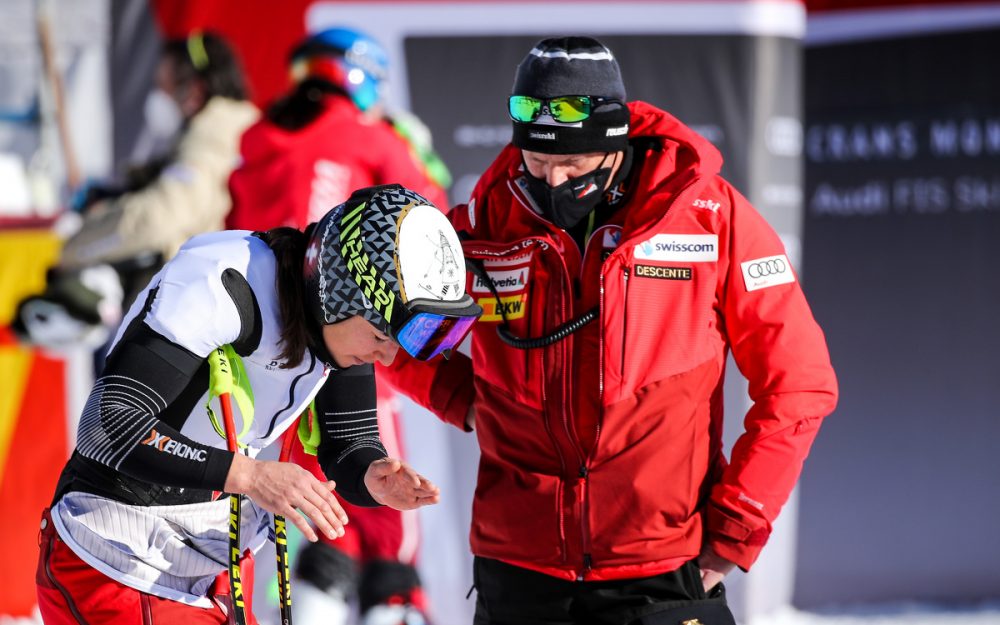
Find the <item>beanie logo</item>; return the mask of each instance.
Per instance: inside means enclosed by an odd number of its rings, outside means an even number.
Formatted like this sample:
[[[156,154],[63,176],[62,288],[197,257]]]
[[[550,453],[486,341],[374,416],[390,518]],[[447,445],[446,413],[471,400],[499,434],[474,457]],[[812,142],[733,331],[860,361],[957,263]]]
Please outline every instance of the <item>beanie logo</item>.
[[[529,131],[529,138],[533,139],[544,140],[550,140],[554,141],[557,137],[555,132],[549,132]]]
[[[614,128],[610,128],[606,130],[606,137],[614,137],[618,136],[627,135],[628,131],[628,124],[620,127]]]

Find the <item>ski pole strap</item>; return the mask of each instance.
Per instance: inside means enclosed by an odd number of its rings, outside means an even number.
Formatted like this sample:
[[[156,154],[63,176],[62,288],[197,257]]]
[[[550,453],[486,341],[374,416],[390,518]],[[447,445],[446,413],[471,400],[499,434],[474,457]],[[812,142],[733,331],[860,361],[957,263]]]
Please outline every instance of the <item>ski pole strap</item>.
[[[304,414],[300,416],[298,423],[298,436],[305,452],[310,455],[316,456],[320,442],[320,432],[315,417],[315,400],[313,400],[308,407]]]
[[[245,447],[245,444],[239,441],[244,438],[251,428],[254,418],[254,397],[250,382],[241,358],[229,344],[214,349],[208,356],[210,379],[206,409],[213,427],[220,436],[225,438],[225,429],[218,416],[212,408],[212,400],[228,393],[235,401],[239,409],[242,420],[242,428],[237,434],[237,440],[240,447]]]

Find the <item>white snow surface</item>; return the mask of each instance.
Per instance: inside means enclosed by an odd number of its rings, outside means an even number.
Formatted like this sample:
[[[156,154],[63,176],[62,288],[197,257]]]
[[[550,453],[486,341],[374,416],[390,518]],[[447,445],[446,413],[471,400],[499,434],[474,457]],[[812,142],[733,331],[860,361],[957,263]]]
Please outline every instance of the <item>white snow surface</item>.
[[[753,618],[742,625],[1000,625],[1000,602],[959,608],[915,603],[903,603],[857,607],[846,607],[828,610],[821,613],[805,612],[789,607],[767,615]],[[0,615],[0,625],[40,625],[42,621],[36,610],[32,617],[16,618]],[[262,625],[271,621],[271,610],[263,608],[256,611]]]
[[[789,607],[768,615],[751,618],[745,625],[1000,625],[1000,603],[958,607],[913,603],[902,603],[857,607],[846,607],[815,612],[805,612]]]

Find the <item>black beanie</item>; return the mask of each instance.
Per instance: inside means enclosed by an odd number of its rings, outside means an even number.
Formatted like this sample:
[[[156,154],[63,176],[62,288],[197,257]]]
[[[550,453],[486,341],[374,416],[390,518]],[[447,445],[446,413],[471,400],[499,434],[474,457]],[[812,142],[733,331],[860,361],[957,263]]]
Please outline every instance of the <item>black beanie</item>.
[[[571,154],[620,151],[626,149],[628,136],[629,112],[625,104],[626,94],[618,64],[610,50],[598,41],[588,37],[564,37],[541,40],[517,67],[512,94],[545,99],[563,96],[586,96],[610,98],[620,101],[596,106],[589,118],[578,124],[559,123],[543,115],[533,123],[513,122],[512,142],[516,147],[530,151],[553,154]]]

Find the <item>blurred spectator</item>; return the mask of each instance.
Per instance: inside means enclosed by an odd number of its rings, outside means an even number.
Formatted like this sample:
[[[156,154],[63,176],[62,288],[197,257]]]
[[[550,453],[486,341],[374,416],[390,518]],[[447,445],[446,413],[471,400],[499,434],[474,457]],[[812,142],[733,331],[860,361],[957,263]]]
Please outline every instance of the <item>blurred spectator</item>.
[[[45,293],[22,301],[13,327],[36,343],[52,344],[88,341],[99,346],[120,317],[123,306],[127,307],[165,260],[173,256],[182,243],[194,234],[221,229],[231,204],[227,186],[228,177],[237,162],[239,138],[260,113],[248,100],[244,76],[236,55],[225,40],[214,34],[193,33],[188,38],[165,41],[156,74],[156,89],[149,98],[159,126],[176,127],[176,143],[166,155],[132,169],[121,187],[90,184],[76,193],[75,208],[83,214],[79,229],[65,243],[58,264],[49,271]]]
[[[448,206],[444,188],[451,181],[448,171],[431,147],[429,131],[411,114],[387,116],[382,105],[388,59],[381,45],[367,34],[347,28],[331,28],[308,37],[294,49],[290,58],[294,85],[244,136],[241,147],[242,163],[229,180],[234,206],[226,221],[228,228],[262,230],[280,226],[303,228],[349,197],[356,188],[397,182],[423,195],[438,207]],[[296,558],[295,617],[305,622],[346,623],[356,603],[366,623],[415,625],[425,620],[426,606],[415,564],[417,545],[417,514],[385,508],[359,508],[342,501],[351,521],[343,538],[306,545]],[[391,454],[402,455],[402,439],[395,391],[380,379],[378,387],[378,418],[380,433]],[[315,458],[302,453],[299,445],[293,459],[319,475]]]
[[[258,229],[280,225],[302,227],[317,220],[329,207],[343,201],[354,189],[374,184],[397,182],[416,191],[439,206],[447,206],[442,188],[450,183],[448,172],[431,148],[429,133],[412,113],[385,115],[382,102],[389,61],[381,45],[365,34],[349,29],[334,28],[315,34],[296,47],[291,56],[291,71],[294,85],[290,93],[273,104],[262,119],[247,131],[241,146],[242,163],[230,179],[234,207],[225,221],[229,229]]]

